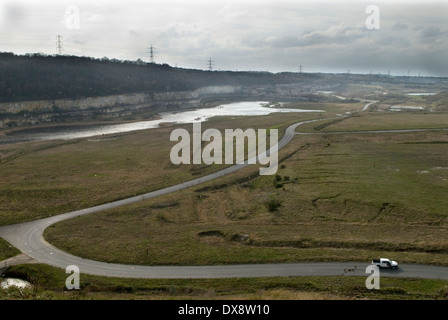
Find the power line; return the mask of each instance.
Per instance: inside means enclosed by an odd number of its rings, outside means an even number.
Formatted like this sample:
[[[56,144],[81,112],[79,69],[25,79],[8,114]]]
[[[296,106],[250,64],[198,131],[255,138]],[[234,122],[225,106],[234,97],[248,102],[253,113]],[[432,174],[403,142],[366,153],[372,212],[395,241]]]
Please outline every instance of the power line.
[[[59,34],[56,38],[56,47],[58,51],[58,54],[61,55],[63,50],[63,37],[60,35]]]
[[[211,57],[210,57],[207,64],[209,72],[210,71],[214,70],[213,69],[214,62]]]
[[[156,47],[155,49],[152,44],[151,44],[149,48],[149,53],[150,61],[151,63],[155,63],[155,51]]]
[[[299,73],[302,73],[302,69],[303,67],[301,64],[299,67]]]

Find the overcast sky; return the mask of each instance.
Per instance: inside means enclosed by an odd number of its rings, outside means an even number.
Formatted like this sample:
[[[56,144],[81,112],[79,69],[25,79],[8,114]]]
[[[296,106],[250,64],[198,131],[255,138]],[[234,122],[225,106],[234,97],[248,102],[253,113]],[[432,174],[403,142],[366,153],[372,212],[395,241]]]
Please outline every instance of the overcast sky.
[[[330,72],[375,73],[401,75],[415,75],[448,76],[448,1],[423,0],[417,1],[392,0],[372,1],[355,0],[329,1],[273,0],[269,1],[249,0],[204,1],[190,0],[177,1],[171,0],[128,1],[108,0],[69,1],[61,0],[0,0],[0,51],[14,52],[19,54],[41,52],[48,54],[56,54],[56,35],[63,36],[63,54],[87,56],[149,61],[149,48],[151,44],[155,47],[155,62],[188,68],[207,69],[207,59],[213,58],[215,70],[289,71],[297,72],[301,64],[303,72]],[[366,13],[367,5],[376,5],[380,13],[379,29],[368,29],[365,22],[373,12]]]

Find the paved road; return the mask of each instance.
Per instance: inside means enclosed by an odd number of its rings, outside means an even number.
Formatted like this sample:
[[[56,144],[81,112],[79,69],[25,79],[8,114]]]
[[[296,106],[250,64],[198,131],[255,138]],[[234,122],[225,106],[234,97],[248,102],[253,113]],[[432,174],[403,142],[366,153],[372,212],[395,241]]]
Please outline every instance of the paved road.
[[[78,266],[84,273],[127,277],[161,277],[165,274],[169,277],[176,277],[185,274],[185,277],[195,277],[207,274],[208,267],[190,267],[172,268],[158,267],[154,268],[150,267],[144,267],[102,263],[76,257],[62,251],[48,243],[43,237],[43,232],[48,226],[61,221],[84,215],[111,209],[157,197],[174,192],[179,191],[224,176],[248,166],[247,160],[245,164],[234,165],[218,172],[176,185],[137,196],[89,208],[75,211],[47,218],[14,225],[0,227],[0,236],[24,253],[40,262],[65,269],[69,265],[73,264]],[[303,124],[321,120],[322,119],[299,122],[287,128],[284,135],[277,145],[273,146],[268,153],[273,150],[279,150],[289,143],[294,136],[296,127]],[[129,269],[138,270],[131,274]],[[215,275],[223,274],[220,270]],[[264,157],[258,157],[257,161],[262,158]]]
[[[371,100],[362,100],[360,101],[368,102],[362,109],[361,111],[367,111],[370,106],[371,105],[378,102],[379,101]]]
[[[53,217],[0,228],[0,235],[27,255],[42,263],[65,269],[68,265],[77,265],[82,273],[114,277],[135,278],[218,278],[251,277],[296,276],[335,276],[344,274],[358,276],[366,276],[365,269],[369,264],[365,262],[339,262],[264,264],[223,265],[217,266],[146,266],[115,264],[95,261],[74,256],[64,252],[51,245],[43,239],[42,233],[45,228],[54,223],[66,219],[61,216]],[[396,270],[381,270],[381,276],[390,277],[428,278],[448,280],[448,267],[423,265],[405,265]]]
[[[218,178],[244,168],[247,164],[232,166],[218,172],[180,184],[141,195],[97,206],[47,218],[14,225],[0,227],[0,236],[24,253],[39,262],[64,269],[71,264],[79,267],[81,273],[108,276],[130,278],[221,278],[244,277],[293,276],[327,276],[344,274],[344,270],[356,269],[346,273],[351,275],[366,276],[365,269],[368,264],[364,262],[298,263],[276,264],[254,264],[211,266],[143,266],[106,263],[77,257],[58,249],[47,242],[43,237],[44,230],[49,226],[55,223],[78,216],[89,214],[153,198],[174,192]],[[383,271],[381,276],[431,278],[448,280],[448,267],[421,265],[401,265],[397,271]],[[287,128],[283,137],[276,146],[279,150],[289,143],[295,135],[295,129],[302,124],[324,120],[324,118],[296,123]]]
[[[362,102],[367,102],[361,110],[362,112],[367,111],[370,106],[371,105],[378,102],[378,100],[370,100],[359,98],[353,98],[354,100],[358,100]],[[349,98],[333,94],[330,94],[333,96],[341,100],[345,100],[349,99]]]
[[[448,128],[433,128],[429,129],[406,129],[384,130],[373,130],[351,131],[338,131],[330,132],[332,131],[318,132],[295,132],[296,135],[333,135],[356,134],[367,134],[390,133],[401,133],[420,132],[443,131],[448,131]]]

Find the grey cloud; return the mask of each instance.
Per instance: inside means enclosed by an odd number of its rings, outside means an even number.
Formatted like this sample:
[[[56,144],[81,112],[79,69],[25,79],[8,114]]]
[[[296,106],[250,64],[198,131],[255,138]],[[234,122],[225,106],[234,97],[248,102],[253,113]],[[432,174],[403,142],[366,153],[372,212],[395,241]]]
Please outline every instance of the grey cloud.
[[[436,27],[433,26],[425,28],[421,33],[421,36],[425,38],[429,38],[438,37],[442,36],[446,34],[446,32],[442,32],[439,27]]]
[[[4,12],[5,16],[6,16],[12,20],[20,20],[25,18],[27,13],[27,8],[16,4],[10,3],[8,3],[8,4],[4,6]]]
[[[406,48],[407,49],[412,46],[411,42],[406,38],[405,37],[395,36],[387,36],[378,40],[376,43],[379,46],[383,46],[392,47],[396,49],[402,48]]]
[[[85,38],[84,38],[79,35],[74,35],[69,39],[74,43],[79,45],[83,45],[87,43],[86,42]]]
[[[178,23],[176,22],[177,23],[172,23],[162,29],[158,31],[158,37],[173,38],[200,36],[203,33],[197,25],[193,24]]]
[[[90,12],[81,12],[81,17],[83,21],[97,23],[101,23],[106,21],[106,17],[104,15],[96,13]]]
[[[391,28],[392,30],[397,31],[407,30],[409,27],[409,26],[400,22],[398,22],[394,24]]]
[[[410,5],[393,1],[381,1],[381,30],[367,30],[364,23],[367,16],[364,11],[367,5],[353,1],[339,1],[333,4],[330,0],[305,1],[293,0],[247,2],[239,0],[218,1],[172,0],[130,1],[89,0],[69,1],[43,0],[44,4],[33,1],[13,0],[0,0],[0,12],[3,7],[4,21],[0,20],[1,32],[14,40],[1,40],[0,50],[21,53],[39,50],[48,53],[55,53],[54,39],[57,34],[63,34],[65,53],[124,59],[144,59],[145,51],[152,43],[157,49],[156,62],[206,69],[206,61],[211,55],[217,69],[262,69],[272,71],[296,71],[301,63],[306,71],[316,71],[358,69],[386,72],[388,68],[419,68],[448,76],[448,66],[444,58],[448,49],[448,37],[445,13],[448,6],[446,1],[437,5],[426,5],[423,1],[419,4]],[[76,2],[81,12],[81,29],[69,31],[61,21],[66,6]]]
[[[335,27],[322,31],[304,32],[299,36],[292,36],[288,35],[284,36],[272,36],[261,39],[260,37],[256,38],[252,38],[247,41],[250,45],[255,46],[259,45],[262,46],[267,46],[273,48],[288,48],[299,47],[322,46],[343,45],[352,44],[366,35],[357,28],[349,27]]]

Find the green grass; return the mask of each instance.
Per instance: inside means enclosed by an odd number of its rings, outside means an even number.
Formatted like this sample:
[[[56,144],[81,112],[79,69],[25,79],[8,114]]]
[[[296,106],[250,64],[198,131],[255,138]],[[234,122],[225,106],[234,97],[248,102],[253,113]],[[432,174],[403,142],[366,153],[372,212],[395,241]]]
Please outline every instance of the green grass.
[[[312,102],[314,103],[306,102],[295,102],[285,105],[285,108],[296,108],[308,110],[322,110],[326,112],[321,115],[326,116],[329,114],[333,115],[337,113],[350,112],[357,112],[361,111],[363,107],[366,103],[364,102],[344,103],[344,100],[337,100],[338,102]]]
[[[20,251],[13,247],[6,241],[4,239],[0,238],[0,261],[2,261],[14,256],[20,253]],[[0,268],[2,267],[0,264]]]
[[[445,133],[409,133],[397,135],[377,135],[299,136],[281,152],[280,159],[285,158],[281,163],[278,174],[284,186],[276,189],[274,176],[256,176],[257,167],[250,167],[235,174],[182,192],[124,207],[59,223],[46,230],[45,237],[53,244],[76,255],[109,262],[157,265],[211,264],[224,263],[252,263],[343,260],[368,261],[373,257],[386,256],[399,261],[448,265],[448,213],[446,195],[448,188],[448,170],[443,170],[448,152],[448,144],[414,144],[423,141],[447,141],[448,137]],[[218,229],[223,236],[200,237],[201,233]],[[232,241],[233,236],[246,233],[250,238],[242,242]],[[158,203],[179,202],[177,206],[155,209]],[[271,211],[265,204],[274,199],[281,206]]]
[[[174,127],[160,128],[96,138],[79,139],[72,141],[54,141],[25,143],[0,146],[0,219],[0,225],[12,224],[63,213],[141,194],[193,179],[224,168],[226,166],[188,165],[173,165],[170,160],[170,150],[176,143],[170,141],[170,134]],[[221,130],[228,128],[268,128],[276,124],[282,133],[288,124],[304,119],[309,119],[313,115],[302,114],[276,114],[266,117],[228,117],[220,120],[212,119],[202,125],[203,131],[211,127]],[[182,125],[191,131],[192,125]]]
[[[448,177],[447,160],[448,136],[445,131],[392,134],[322,135],[297,136],[280,154],[279,180],[272,176],[258,176],[258,166],[252,166],[226,177],[177,193],[131,205],[58,223],[45,230],[45,238],[53,244],[73,254],[92,259],[113,262],[152,265],[185,265],[317,261],[368,261],[375,257],[385,256],[401,262],[448,265],[448,212],[447,205]],[[157,188],[213,171],[216,167],[190,166],[175,167],[166,163],[167,141],[172,128],[126,134],[94,144],[84,139],[70,143],[52,142],[2,146],[1,176],[6,178],[0,185],[2,223],[11,223],[85,207]],[[365,289],[364,278],[338,277],[199,280],[133,280],[83,276],[84,291],[78,295],[62,293],[65,274],[58,272],[56,288],[52,280],[52,267],[47,275],[41,267],[28,266],[10,270],[33,270],[52,283],[41,283],[42,291],[51,290],[44,298],[116,298],[117,293],[126,298],[202,298],[230,297],[235,298],[293,298],[320,297],[398,299],[427,299],[446,298],[446,282],[429,280],[382,279],[383,292],[372,292]],[[429,117],[405,113],[373,116],[369,114],[324,126],[321,130],[368,130],[440,126],[445,116],[441,114]],[[203,128],[249,127],[285,129],[288,124],[314,117],[310,115],[275,114],[269,117],[211,119]],[[351,104],[345,104],[328,111],[335,114]],[[271,211],[266,204],[272,201],[280,205]],[[241,235],[249,235],[248,240],[234,241]],[[310,131],[323,122],[308,125]]]
[[[336,277],[280,277],[258,278],[220,279],[162,279],[164,280],[110,278],[80,274],[80,290],[72,291],[65,291],[65,280],[68,275],[63,270],[39,264],[31,265],[12,266],[5,276],[20,278],[31,282],[35,288],[22,290],[13,289],[5,290],[0,290],[0,299],[26,299],[49,300],[92,299],[96,300],[111,299],[239,299],[335,299],[388,299],[392,300],[405,299],[448,299],[448,281],[419,279],[403,279],[381,278],[379,290],[368,290],[365,286],[365,277],[356,277],[343,275]]]
[[[422,129],[448,128],[448,113],[444,112],[431,113],[415,112],[417,113],[405,112],[397,113],[364,113],[338,120],[327,120],[320,122],[306,124],[297,128],[297,132],[319,132],[323,133],[328,132],[353,131],[378,130]]]

